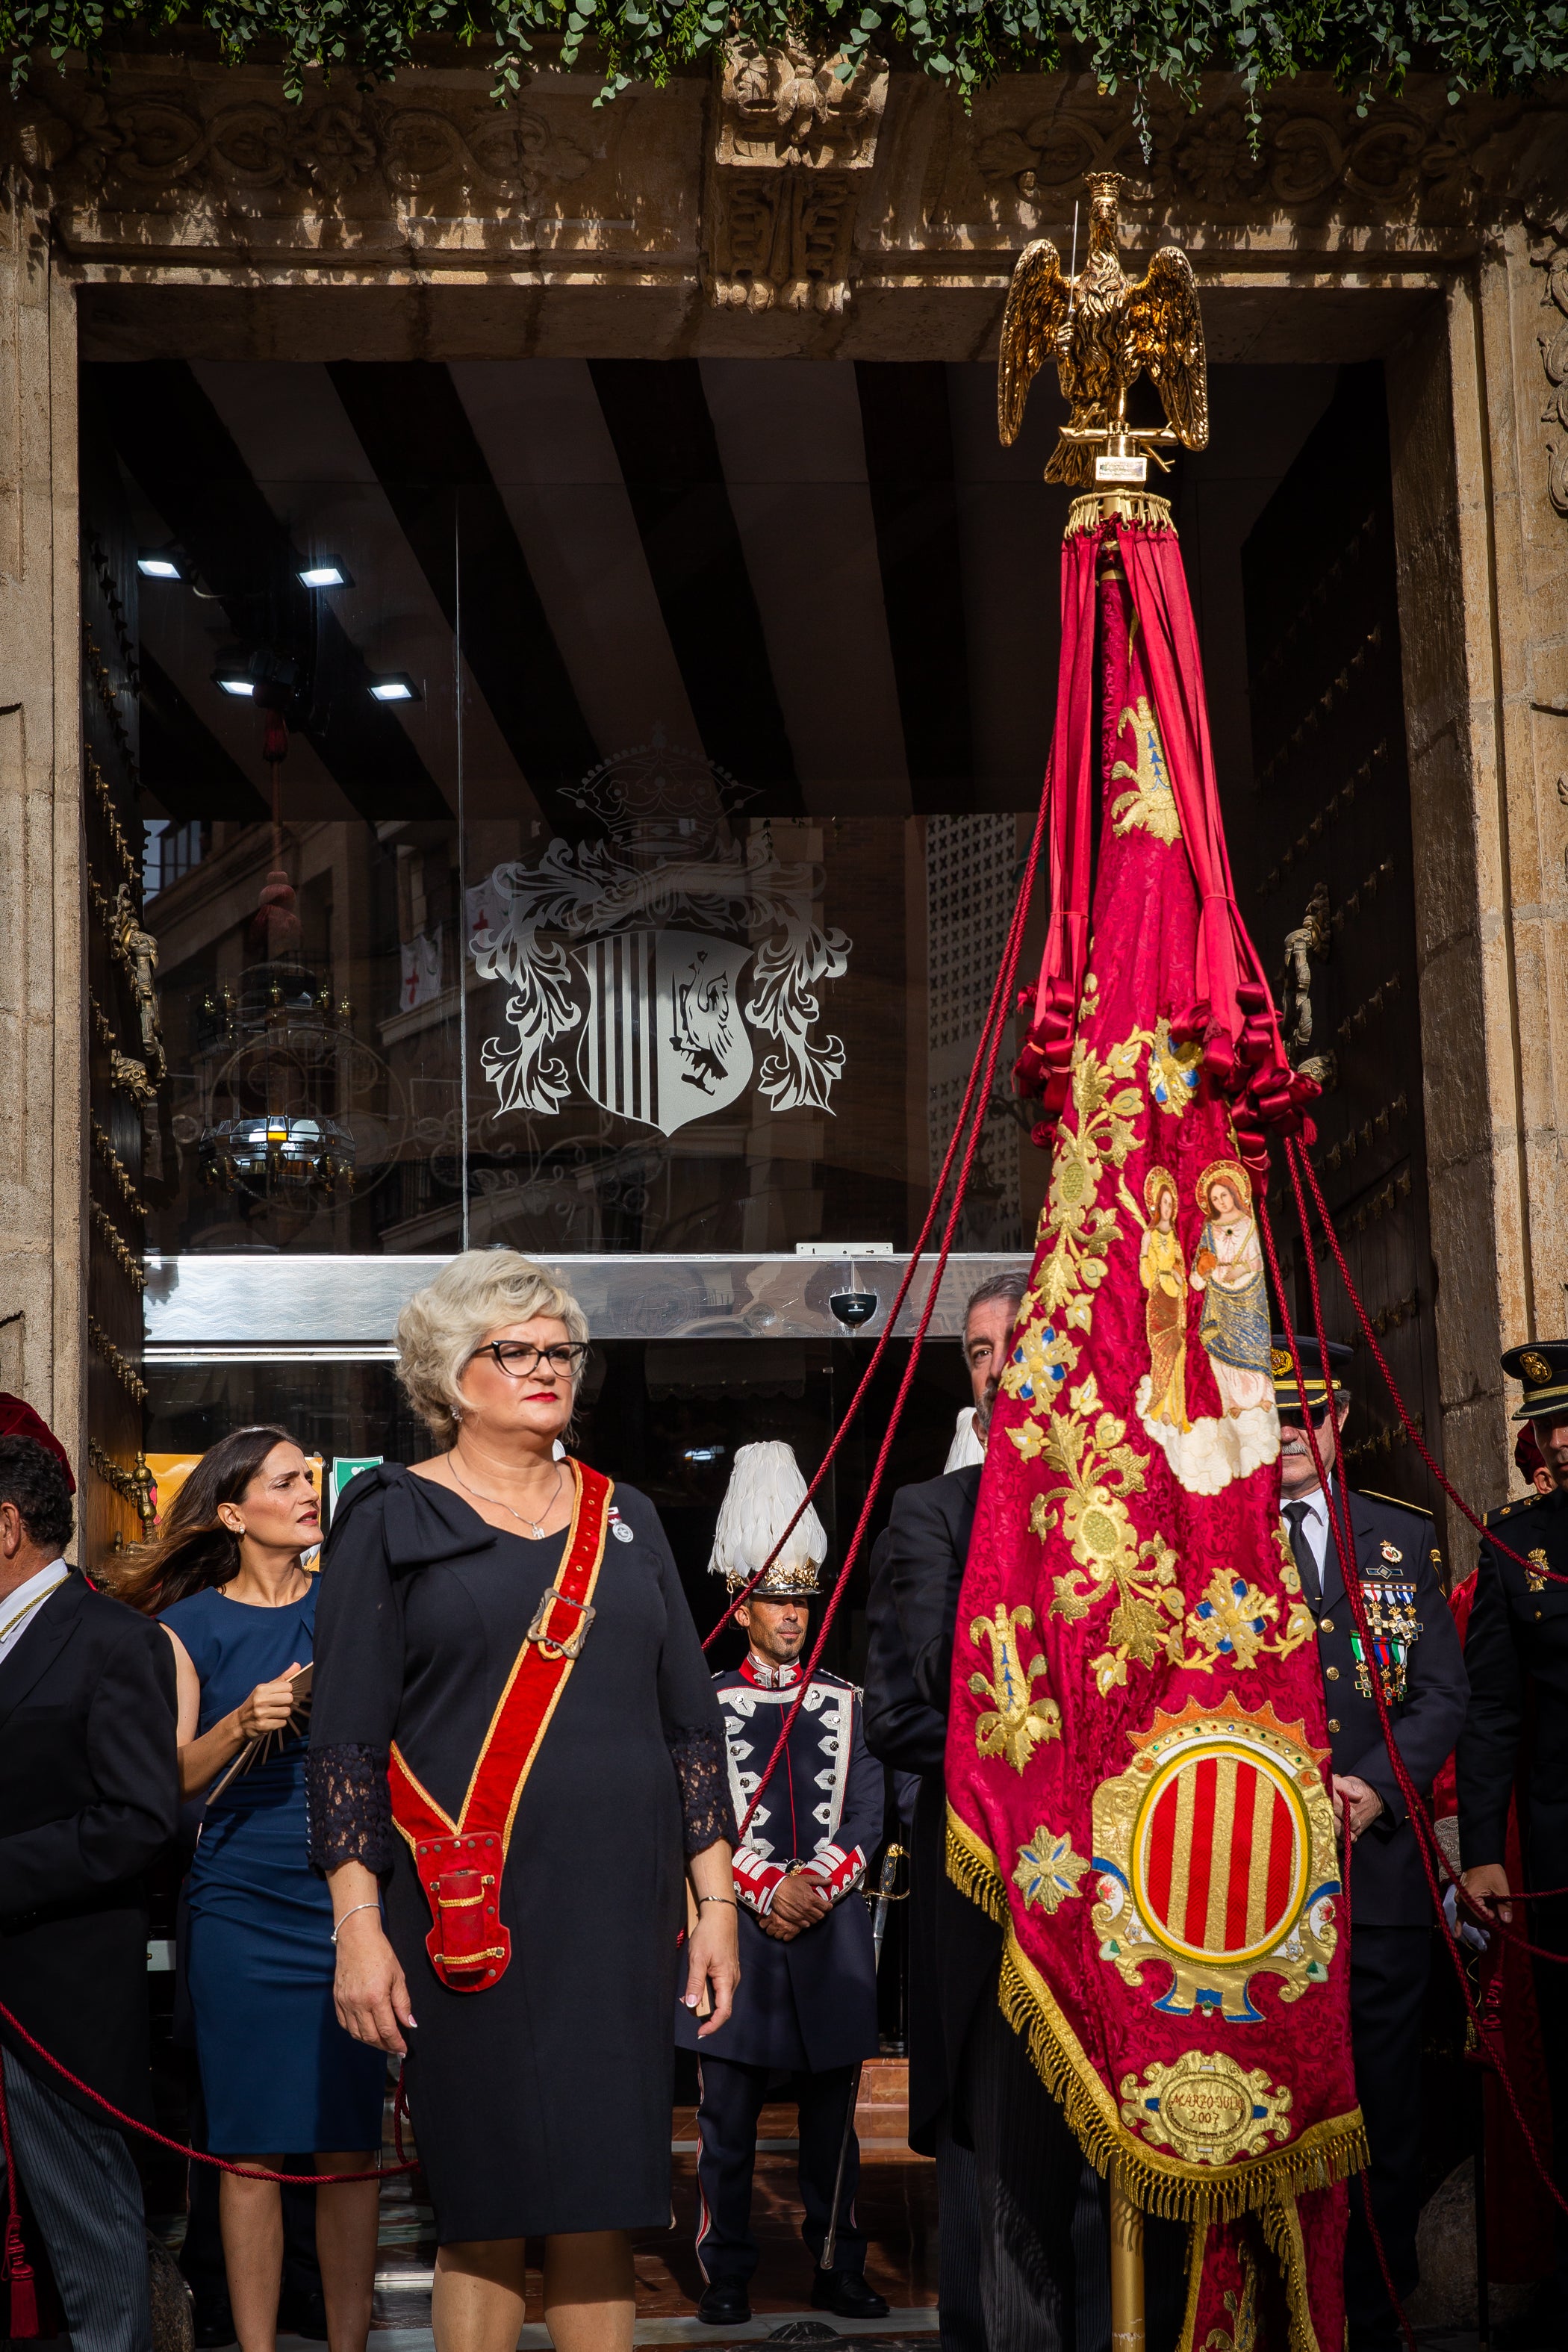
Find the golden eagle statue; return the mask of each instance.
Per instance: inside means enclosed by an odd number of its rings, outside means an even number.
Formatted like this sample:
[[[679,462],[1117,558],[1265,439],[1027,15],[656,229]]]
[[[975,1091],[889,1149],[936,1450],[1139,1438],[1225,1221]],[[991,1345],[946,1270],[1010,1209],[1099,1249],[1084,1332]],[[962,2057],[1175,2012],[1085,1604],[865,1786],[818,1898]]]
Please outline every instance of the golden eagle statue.
[[[1096,456],[1158,455],[1152,444],[1176,442],[1194,451],[1206,447],[1209,429],[1205,343],[1195,283],[1188,257],[1175,246],[1158,249],[1141,281],[1129,278],[1119,259],[1119,173],[1089,173],[1090,219],[1088,257],[1077,278],[1066,275],[1054,244],[1040,238],[1025,248],[1015,266],[1003,322],[998,382],[998,429],[1004,446],[1017,437],[1030,385],[1042,365],[1053,359],[1071,413],[1043,478],[1048,482],[1094,488]],[[1125,412],[1128,392],[1145,369],[1159,394],[1169,423],[1159,428],[1128,427]]]

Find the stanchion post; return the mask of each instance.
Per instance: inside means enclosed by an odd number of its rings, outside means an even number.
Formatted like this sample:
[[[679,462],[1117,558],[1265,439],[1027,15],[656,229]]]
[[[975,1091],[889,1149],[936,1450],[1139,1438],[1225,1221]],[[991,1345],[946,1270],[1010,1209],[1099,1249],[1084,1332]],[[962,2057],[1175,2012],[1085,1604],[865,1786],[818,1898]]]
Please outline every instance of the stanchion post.
[[[1110,2207],[1111,2337],[1112,2352],[1145,2352],[1144,2221],[1142,2213],[1124,2190],[1120,2165],[1113,2160],[1110,2174]]]

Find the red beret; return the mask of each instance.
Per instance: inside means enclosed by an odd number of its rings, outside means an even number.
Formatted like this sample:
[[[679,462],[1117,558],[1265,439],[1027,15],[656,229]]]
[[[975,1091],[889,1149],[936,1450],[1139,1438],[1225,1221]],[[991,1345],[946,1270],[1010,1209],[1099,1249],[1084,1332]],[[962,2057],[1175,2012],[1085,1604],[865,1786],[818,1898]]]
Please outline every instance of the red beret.
[[[18,1436],[34,1440],[54,1454],[64,1468],[68,1488],[74,1494],[76,1486],[65,1448],[39,1414],[23,1400],[0,1391],[0,1436]]]

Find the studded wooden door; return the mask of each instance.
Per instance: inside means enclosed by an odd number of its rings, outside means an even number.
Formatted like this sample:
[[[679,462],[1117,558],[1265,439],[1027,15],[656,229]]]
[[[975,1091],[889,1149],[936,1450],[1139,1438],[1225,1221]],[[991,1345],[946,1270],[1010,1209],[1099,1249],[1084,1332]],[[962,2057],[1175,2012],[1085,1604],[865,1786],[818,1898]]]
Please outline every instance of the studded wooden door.
[[[1381,365],[1342,370],[1335,396],[1254,528],[1243,551],[1255,787],[1251,821],[1232,825],[1242,907],[1296,1034],[1293,1059],[1324,1066],[1314,1160],[1355,1282],[1415,1423],[1440,1457],[1433,1267],[1429,1242],[1411,841],[1387,427]],[[1436,1508],[1441,1499],[1401,1423],[1321,1244],[1318,1259],[1330,1336],[1355,1345],[1345,1457],[1352,1484]],[[1310,1328],[1310,1304],[1300,1244],[1290,1249],[1300,1328]],[[1282,1169],[1271,1185],[1280,1238],[1296,1226]]]
[[[142,830],[138,804],[137,552],[124,496],[107,441],[94,431],[90,408],[84,417],[81,455],[82,791],[89,1041],[89,1460],[79,1486],[82,1559],[90,1569],[120,1544],[151,1531],[151,1490],[142,1452],[143,1121],[163,1072],[150,940],[141,927]]]

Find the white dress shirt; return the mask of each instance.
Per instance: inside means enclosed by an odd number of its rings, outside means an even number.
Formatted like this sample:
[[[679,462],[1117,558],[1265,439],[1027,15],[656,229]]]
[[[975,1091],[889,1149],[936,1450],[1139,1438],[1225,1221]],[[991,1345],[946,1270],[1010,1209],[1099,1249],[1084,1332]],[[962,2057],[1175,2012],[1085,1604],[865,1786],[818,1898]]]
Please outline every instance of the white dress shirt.
[[[1309,1493],[1286,1498],[1290,1506],[1303,1505],[1307,1507],[1300,1523],[1308,1547],[1316,1564],[1319,1595],[1323,1590],[1323,1570],[1330,1534],[1328,1499],[1321,1486],[1314,1486]],[[1283,1517],[1284,1506],[1282,1502],[1282,1523],[1289,1537],[1291,1521]]]
[[[70,1572],[65,1559],[59,1557],[0,1601],[0,1662],[4,1661],[28,1627],[40,1608]]]

